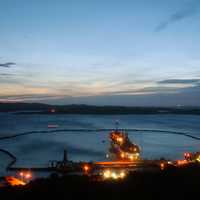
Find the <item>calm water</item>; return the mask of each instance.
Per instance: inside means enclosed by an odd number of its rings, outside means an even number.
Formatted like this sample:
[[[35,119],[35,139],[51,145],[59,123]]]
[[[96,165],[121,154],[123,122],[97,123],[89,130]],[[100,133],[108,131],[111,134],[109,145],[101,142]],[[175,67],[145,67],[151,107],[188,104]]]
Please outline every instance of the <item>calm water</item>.
[[[186,115],[121,115],[117,116],[91,115],[27,115],[2,114],[1,112],[0,117],[0,137],[28,131],[43,130],[48,130],[48,124],[55,124],[59,126],[58,129],[66,129],[68,128],[81,129],[114,128],[115,119],[120,121],[120,128],[154,129],[186,132],[200,137],[200,116]],[[0,140],[0,147],[9,151],[15,155],[18,159],[17,166],[43,166],[47,165],[49,160],[62,159],[62,155],[63,149],[67,149],[69,154],[69,159],[74,160],[104,160],[109,145],[107,132],[94,132],[90,133],[82,132],[78,133],[63,132],[59,133],[40,133],[4,140]],[[182,157],[183,152],[188,151],[200,151],[200,141],[189,138],[185,136],[151,132],[137,132],[131,131],[129,135],[132,141],[139,144],[143,148],[142,155],[145,158],[156,158],[165,157],[171,159],[176,159]],[[9,159],[7,156],[0,152],[0,176],[3,169],[6,165]]]

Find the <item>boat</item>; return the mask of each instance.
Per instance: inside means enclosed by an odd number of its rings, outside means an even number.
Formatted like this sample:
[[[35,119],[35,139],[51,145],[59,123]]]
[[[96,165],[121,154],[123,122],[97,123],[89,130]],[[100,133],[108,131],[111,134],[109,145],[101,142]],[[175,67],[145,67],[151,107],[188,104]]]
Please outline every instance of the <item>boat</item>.
[[[128,135],[129,134],[124,131],[118,129],[118,123],[115,130],[111,131],[109,135],[110,139],[110,143],[109,154],[107,154],[107,157],[118,160],[135,161],[140,159],[140,149],[139,145],[135,144],[129,139]]]

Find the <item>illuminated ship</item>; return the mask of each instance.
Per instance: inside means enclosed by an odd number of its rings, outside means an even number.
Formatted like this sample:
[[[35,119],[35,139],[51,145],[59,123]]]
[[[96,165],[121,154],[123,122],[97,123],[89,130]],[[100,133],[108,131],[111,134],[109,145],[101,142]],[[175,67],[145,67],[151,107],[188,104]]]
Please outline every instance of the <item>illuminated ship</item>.
[[[116,128],[116,129],[110,132],[110,143],[109,154],[107,154],[107,157],[112,158],[118,160],[134,161],[140,159],[140,148],[138,145],[131,142],[128,136],[128,134],[122,131],[119,131],[117,127]],[[118,126],[118,124],[115,125]]]

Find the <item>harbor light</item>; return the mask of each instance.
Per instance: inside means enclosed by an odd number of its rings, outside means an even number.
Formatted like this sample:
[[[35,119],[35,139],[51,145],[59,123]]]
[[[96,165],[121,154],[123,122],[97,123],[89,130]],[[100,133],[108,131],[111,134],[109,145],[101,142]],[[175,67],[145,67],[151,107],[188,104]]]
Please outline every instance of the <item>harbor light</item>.
[[[196,160],[196,161],[200,162],[200,155],[199,155]]]
[[[164,170],[165,166],[165,164],[164,163],[160,163],[160,169],[163,170]]]
[[[86,173],[87,174],[90,170],[91,168],[88,164],[84,164],[86,165],[82,165],[84,166],[82,167],[85,174]]]
[[[121,172],[120,175],[121,178],[124,178],[126,176],[125,172]]]
[[[20,177],[23,177],[25,175],[23,174],[25,173],[21,172],[19,173]]]
[[[27,184],[23,181],[19,179],[12,176],[9,176],[5,177],[7,183],[12,186],[23,186]]]
[[[26,180],[27,179],[33,178],[32,177],[31,173],[27,173],[25,176]]]
[[[108,170],[103,171],[103,178],[106,179],[111,179],[115,180],[120,179],[124,179],[126,175],[127,174],[123,171],[117,171],[106,169]]]
[[[113,179],[118,179],[118,177],[116,173],[114,171],[113,173],[112,171],[111,176]]]
[[[32,173],[30,171],[26,172],[25,171],[21,171],[20,173],[19,171],[19,175],[21,179],[21,180],[25,181],[29,181],[32,177]]]
[[[106,178],[106,179],[111,177],[111,171],[109,170],[107,170],[103,172],[103,177]]]
[[[184,152],[184,156],[186,160],[192,159],[191,158],[191,154],[186,152],[185,154]]]
[[[84,167],[85,172],[86,171],[90,170],[89,169],[89,168],[86,164]]]
[[[180,166],[188,164],[188,161],[184,159],[185,160],[177,160],[177,165]]]

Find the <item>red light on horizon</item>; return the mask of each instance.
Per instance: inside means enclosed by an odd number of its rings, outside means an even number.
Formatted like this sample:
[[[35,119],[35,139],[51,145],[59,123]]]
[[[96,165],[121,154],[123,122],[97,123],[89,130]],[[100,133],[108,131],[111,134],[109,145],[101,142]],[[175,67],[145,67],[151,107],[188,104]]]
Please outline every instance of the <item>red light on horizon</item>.
[[[55,113],[57,111],[55,109],[51,109],[50,111],[51,113]]]

